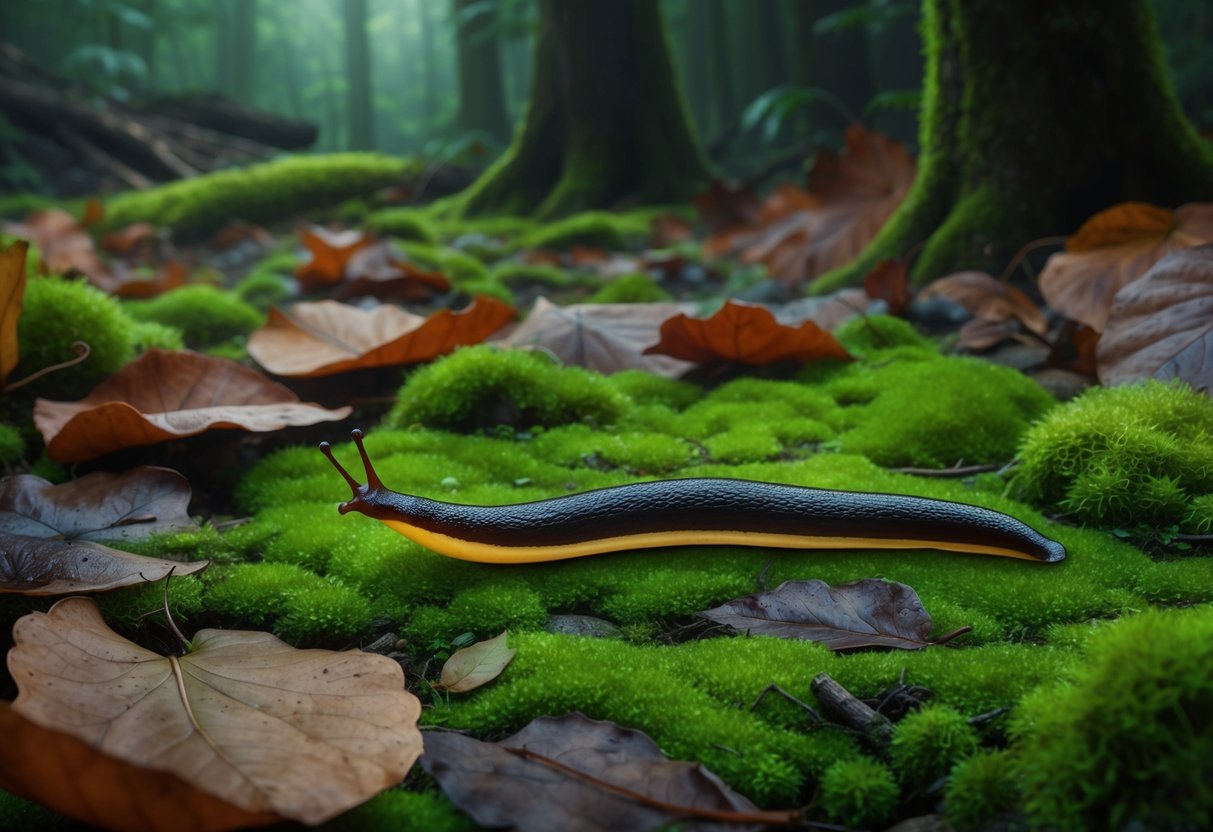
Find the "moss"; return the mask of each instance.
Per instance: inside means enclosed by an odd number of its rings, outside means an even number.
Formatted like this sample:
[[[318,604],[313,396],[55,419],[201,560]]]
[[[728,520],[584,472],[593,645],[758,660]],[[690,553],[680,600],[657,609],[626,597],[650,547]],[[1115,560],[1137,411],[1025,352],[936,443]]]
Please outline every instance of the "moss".
[[[185,236],[199,236],[220,228],[234,216],[256,223],[274,222],[334,205],[350,197],[364,194],[397,182],[414,168],[412,161],[371,153],[342,153],[336,154],[290,157],[204,175],[163,185],[149,190],[125,192],[111,199],[106,205],[105,229],[118,228],[137,221],[150,221],[159,226],[166,226]]]
[[[391,789],[381,793],[362,805],[318,827],[323,832],[363,832],[367,830],[394,830],[398,832],[476,832],[480,827],[465,814],[454,807],[444,795],[437,791],[419,792]]]
[[[541,629],[548,618],[548,614],[537,592],[522,581],[504,578],[472,588],[459,594],[449,605],[420,607],[413,614],[405,631],[410,638],[424,644],[435,641],[447,641],[464,632],[471,632],[481,639],[494,636],[507,629],[513,632]]]
[[[887,315],[858,315],[842,323],[833,333],[835,337],[853,356],[865,356],[878,351],[901,347],[921,349],[931,353],[938,352],[935,344],[917,332],[909,322]]]
[[[972,754],[979,745],[978,736],[963,714],[950,706],[931,703],[905,717],[897,724],[890,747],[890,757],[902,780],[917,789],[926,789],[948,773],[955,764]]]
[[[700,398],[704,392],[698,386],[687,382],[668,379],[638,370],[625,370],[608,376],[607,380],[609,384],[622,392],[638,404],[647,405],[659,405],[675,410],[684,410]]]
[[[984,829],[999,815],[1015,811],[1020,797],[1012,756],[1004,750],[981,750],[954,766],[945,790],[944,804],[947,817],[953,826],[962,832]]]
[[[1080,522],[1102,525],[1165,527],[1178,523],[1193,524],[1193,529],[1203,522],[1199,499],[1213,491],[1213,401],[1183,384],[1149,381],[1141,384],[1112,388],[1093,388],[1047,416],[1024,436],[1018,453],[1021,463],[1011,484],[1017,494],[1040,505],[1058,505]]]
[[[24,799],[0,789],[0,829],[13,830],[24,830],[28,832],[69,832],[82,829],[81,825],[62,816],[36,803]]]
[[[530,451],[537,457],[557,464],[572,467],[580,465],[602,465],[628,468],[632,473],[647,474],[662,474],[672,472],[686,465],[693,453],[693,448],[681,439],[658,433],[628,431],[612,434],[606,434],[595,431],[584,425],[569,425],[545,431],[533,440]]]
[[[369,631],[372,623],[372,612],[365,597],[352,589],[333,582],[326,582],[326,585],[302,590],[291,598],[286,614],[276,622],[273,628],[273,632],[288,643],[313,646],[343,646]]]
[[[491,272],[491,276],[494,281],[515,288],[529,285],[553,288],[561,288],[574,284],[576,279],[566,271],[555,266],[512,262],[498,264]]]
[[[142,353],[152,349],[181,350],[185,348],[184,336],[180,329],[174,326],[152,321],[134,321],[132,325],[132,341],[136,353]]]
[[[869,757],[861,756],[836,762],[825,771],[821,778],[819,799],[821,807],[831,821],[850,827],[872,827],[885,823],[893,816],[898,804],[900,791],[888,766]]]
[[[20,379],[46,367],[74,358],[73,342],[84,341],[91,347],[88,357],[77,365],[54,372],[26,387],[23,392],[54,399],[68,400],[83,397],[97,384],[126,364],[134,355],[134,337],[131,319],[116,300],[84,282],[49,277],[32,279],[27,284],[22,314],[18,323],[20,362],[10,378]]]
[[[249,274],[277,274],[285,277],[293,275],[300,261],[299,256],[293,246],[288,249],[276,251],[265,256],[255,262]]]
[[[672,300],[673,296],[662,288],[648,274],[636,273],[615,278],[587,298],[585,302],[602,304],[615,303],[643,303],[660,302]]]
[[[930,358],[925,353],[875,364],[851,365],[824,385],[840,404],[849,405],[837,443],[843,451],[862,454],[880,465],[896,466],[948,467],[962,461],[967,464],[1005,462],[1012,458],[1027,427],[1055,405],[1053,398],[1034,381],[1011,369],[968,358]]]
[[[457,249],[417,242],[405,242],[401,247],[407,256],[424,267],[439,270],[455,287],[462,288],[467,284],[481,284],[491,282],[490,274],[486,266],[478,259]]]
[[[205,285],[193,285],[179,288],[147,301],[128,302],[127,308],[131,316],[141,321],[149,321],[175,327],[181,331],[187,345],[196,348],[218,345],[233,338],[247,335],[264,323],[264,317],[262,313],[230,293]]]
[[[608,424],[620,417],[627,405],[627,398],[604,382],[603,377],[575,367],[559,368],[542,356],[528,352],[499,350],[489,347],[461,348],[451,355],[415,372],[397,394],[397,402],[385,420],[387,425],[401,427],[417,423],[461,432],[502,425],[524,428],[536,425],[550,426],[582,421]]]
[[[525,237],[521,243],[528,248],[565,250],[578,246],[615,250],[627,249],[631,239],[635,239],[634,226],[621,220],[620,216],[610,212],[592,211],[570,216],[566,218],[540,227]]]
[[[250,274],[238,282],[231,290],[234,296],[252,308],[263,314],[267,312],[270,306],[281,303],[291,296],[287,278],[271,271],[258,270]]]
[[[149,619],[154,619],[158,610],[162,610],[164,602],[164,582],[158,581],[101,593],[95,596],[104,618],[109,625],[117,629],[135,630],[149,625]],[[203,611],[203,582],[197,574],[171,578],[168,585],[168,600],[169,608],[177,625],[188,635],[189,631],[188,623]],[[155,626],[160,627],[163,623],[162,612]]]
[[[166,534],[155,534],[139,540],[121,540],[121,546],[124,550],[143,555],[184,561],[197,560],[209,560],[213,565],[234,563],[241,559],[241,554],[232,539],[233,534],[221,535],[213,526],[204,526],[196,530]]]
[[[1046,685],[1024,700],[1013,715],[1012,728],[1025,808],[1032,822],[1058,830],[1145,828],[1170,829],[1203,829],[1213,824],[1213,793],[1206,787],[1213,779],[1213,608],[1205,606],[1179,611],[1146,611],[1100,629],[1088,640],[1087,661],[1076,668],[1069,683]]]
[[[439,237],[434,225],[424,212],[408,208],[386,208],[374,212],[367,216],[364,223],[367,230],[380,236],[391,236],[398,239],[433,244],[438,243]]]
[[[25,444],[20,432],[15,428],[7,424],[0,422],[0,469],[11,467],[23,460],[26,450]]]

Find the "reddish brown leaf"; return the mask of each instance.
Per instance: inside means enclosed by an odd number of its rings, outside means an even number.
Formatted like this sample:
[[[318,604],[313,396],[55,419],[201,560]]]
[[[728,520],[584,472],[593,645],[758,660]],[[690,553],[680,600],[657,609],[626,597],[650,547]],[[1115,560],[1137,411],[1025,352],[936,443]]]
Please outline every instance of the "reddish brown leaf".
[[[68,734],[42,727],[20,715],[6,702],[0,702],[0,733],[5,739],[0,745],[0,788],[93,827],[121,832],[218,832],[263,826],[284,820],[274,812],[247,812],[195,788],[182,778],[111,757]]]
[[[274,243],[273,237],[268,231],[261,227],[243,220],[233,219],[215,234],[210,243],[211,248],[217,251],[222,251],[233,247],[243,242],[250,241],[262,248],[267,248]]]
[[[932,622],[914,590],[903,584],[874,579],[867,579],[832,587],[819,580],[788,581],[771,591],[743,597],[698,614],[708,619],[750,634],[818,642],[835,651],[875,646],[917,650],[928,645]]]
[[[155,236],[157,227],[148,222],[137,222],[117,231],[107,233],[102,237],[101,246],[107,252],[120,256],[129,256]]]
[[[422,739],[416,727],[421,705],[405,688],[401,665],[386,657],[357,651],[297,650],[267,633],[207,629],[197,632],[186,655],[164,657],[124,639],[105,625],[95,604],[87,598],[69,598],[55,604],[48,612],[27,614],[15,624],[8,664],[20,692],[12,708],[41,727],[68,732],[103,754],[187,780],[192,786],[253,813],[269,812],[314,825],[348,809],[402,780],[421,751]]]
[[[924,300],[939,296],[952,300],[967,309],[974,317],[990,322],[1002,322],[1014,319],[1023,324],[1028,330],[1042,336],[1048,331],[1048,323],[1042,311],[1019,289],[984,272],[974,271],[964,271],[943,277],[930,283],[919,292],[918,299]]]
[[[762,209],[761,201],[748,185],[733,187],[728,185],[721,180],[714,180],[707,191],[694,197],[692,201],[700,216],[713,233],[720,233],[738,227],[750,226],[758,222]]]
[[[367,310],[331,301],[295,304],[287,313],[272,307],[266,325],[252,334],[248,343],[248,353],[271,373],[293,377],[315,377],[358,369],[423,362],[451,352],[458,346],[479,343],[513,319],[517,313],[511,306],[494,298],[479,296],[463,311],[443,310],[425,319],[390,305],[383,305]]]
[[[198,572],[208,565],[207,561],[183,562],[140,556],[117,550],[89,540],[70,540],[14,534],[0,530],[0,591],[33,595],[63,595],[87,592],[98,592],[160,580],[171,574],[179,576]]]
[[[105,281],[110,275],[109,270],[100,259],[92,238],[76,218],[62,209],[50,209],[31,213],[22,224],[5,224],[4,231],[11,235],[29,240],[40,249],[43,271],[53,274],[81,273],[93,281]]]
[[[19,362],[18,322],[21,314],[27,277],[26,262],[28,244],[23,241],[17,241],[0,251],[0,391],[4,386],[4,380]]]
[[[1213,241],[1213,203],[1191,203],[1172,211],[1148,204],[1130,202],[1113,206],[1091,217],[1067,242],[1066,251],[1051,256],[1040,276],[1040,288],[1047,303],[1061,314],[1102,332],[1116,295],[1122,287],[1140,277],[1156,262],[1169,253]]]
[[[681,313],[662,323],[659,343],[644,350],[645,354],[661,354],[700,364],[735,362],[753,365],[766,365],[787,360],[806,363],[824,358],[847,360],[851,357],[832,335],[810,320],[794,328],[779,324],[772,313],[764,307],[730,300],[709,319],[696,319]]]
[[[437,272],[429,272],[416,267],[405,260],[390,242],[380,242],[359,250],[351,256],[345,266],[344,279],[334,296],[341,299],[353,297],[370,296],[381,300],[394,299],[409,301],[425,299],[435,292],[449,291],[450,285],[444,276]]]
[[[1098,378],[1105,384],[1120,384],[1145,378],[1180,379],[1198,389],[1213,391],[1213,245],[1204,245],[1169,255],[1154,266],[1140,279],[1124,287],[1118,294],[1097,349]]]
[[[312,292],[332,287],[343,280],[347,263],[356,252],[373,244],[374,240],[362,232],[354,230],[337,232],[318,226],[311,226],[300,229],[301,241],[311,254],[311,259],[297,267],[296,276],[304,292]]]
[[[883,300],[888,306],[890,314],[899,315],[906,309],[910,300],[908,284],[908,262],[900,258],[880,260],[864,278],[864,290],[868,297],[878,300]]]
[[[607,374],[626,369],[638,369],[666,377],[679,377],[694,365],[666,356],[645,354],[645,347],[659,341],[661,324],[673,315],[694,310],[692,304],[662,303],[587,304],[560,306],[540,297],[525,320],[501,342],[508,346],[523,348],[541,348],[557,356],[563,363],[580,366]]]
[[[760,812],[748,799],[736,793],[700,764],[668,760],[647,734],[576,713],[557,718],[541,717],[499,743],[487,743],[452,732],[428,732],[421,765],[436,779],[450,800],[483,827],[516,829],[522,832],[546,830],[578,830],[582,832],[644,831],[676,826],[681,831],[719,829],[706,823],[724,821],[761,827],[771,823],[789,824],[796,812]]]
[[[153,297],[185,285],[189,275],[189,268],[178,260],[165,260],[158,265],[154,276],[150,279],[146,279],[129,270],[120,270],[114,275],[114,279],[98,285],[117,296],[130,299],[139,299]]]
[[[105,213],[104,206],[98,198],[91,198],[86,201],[82,215],[81,224],[87,227],[95,225],[101,222],[104,218]]]
[[[657,248],[664,248],[690,241],[694,235],[691,223],[682,216],[672,213],[663,213],[654,217],[651,222],[651,235],[652,245]]]
[[[121,474],[93,472],[57,486],[37,476],[25,474],[0,479],[0,531],[33,537],[103,541],[139,539],[155,533],[178,532],[197,528],[187,512],[192,490],[184,476],[170,469],[150,466],[141,466]]]
[[[1064,369],[1094,378],[1097,373],[1095,356],[1100,334],[1088,326],[1069,320],[1063,326],[1052,346],[1045,363],[1048,367]]]
[[[233,428],[261,432],[346,418],[350,407],[329,410],[300,401],[290,390],[235,362],[182,351],[149,350],[103,382],[86,397],[78,402],[59,402],[37,399],[33,419],[47,446],[50,457],[58,462],[73,462],[91,459],[119,449],[196,435],[212,429]]]

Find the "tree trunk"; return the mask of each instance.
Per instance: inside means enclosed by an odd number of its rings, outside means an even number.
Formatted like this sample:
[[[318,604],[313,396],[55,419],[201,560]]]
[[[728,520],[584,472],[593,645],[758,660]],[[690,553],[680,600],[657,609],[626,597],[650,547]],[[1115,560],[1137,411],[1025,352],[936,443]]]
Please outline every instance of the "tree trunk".
[[[1213,152],[1202,143],[1180,109],[1162,63],[1161,50],[1148,0],[1074,0],[1062,7],[1048,0],[925,0],[923,28],[927,55],[918,177],[906,200],[856,262],[823,276],[813,288],[823,290],[859,280],[878,258],[900,255],[925,242],[912,271],[919,282],[966,268],[998,272],[1023,244],[1040,237],[1072,232],[1093,213],[1119,201],[1136,200],[1168,206],[1213,198]]]
[[[430,125],[436,118],[438,109],[437,98],[437,71],[434,44],[435,34],[430,12],[432,0],[417,0],[416,9],[420,26],[421,40],[423,107],[423,118]]]
[[[344,0],[344,12],[346,55],[346,70],[348,83],[349,149],[366,150],[374,147],[373,115],[371,103],[370,49],[366,31],[367,0]]]
[[[458,128],[465,131],[481,130],[502,141],[509,137],[509,126],[504,103],[502,64],[496,31],[497,8],[495,4],[485,6],[482,0],[454,0],[453,8],[457,30],[456,40],[459,95]],[[469,19],[464,19],[463,14],[468,8],[481,9]]]
[[[589,209],[609,207],[624,201],[648,203],[682,200],[696,192],[709,178],[708,168],[689,121],[671,60],[664,27],[656,0],[613,0],[609,3],[540,0],[540,25],[535,47],[531,97],[523,127],[508,152],[463,195],[462,208],[468,215],[499,212],[554,217]]]
[[[256,0],[235,0],[232,18],[231,73],[231,97],[240,103],[250,107],[255,105],[257,87],[255,75],[257,62],[256,13],[257,9]]]
[[[715,91],[714,104],[715,117],[711,127],[713,139],[735,127],[739,112],[732,74],[729,70],[729,52],[726,28],[726,17],[723,0],[699,0],[706,3],[705,15],[706,39],[708,47],[710,75],[709,86]]]

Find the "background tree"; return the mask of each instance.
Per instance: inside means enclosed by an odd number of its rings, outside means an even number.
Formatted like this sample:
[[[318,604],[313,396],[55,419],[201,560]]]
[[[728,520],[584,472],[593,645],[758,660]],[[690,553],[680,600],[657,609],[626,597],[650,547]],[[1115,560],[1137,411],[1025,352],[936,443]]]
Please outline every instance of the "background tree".
[[[685,199],[704,186],[710,175],[700,147],[692,131],[670,57],[665,30],[656,0],[614,0],[610,3],[540,0],[540,25],[534,52],[531,94],[524,125],[508,152],[461,197],[461,209],[470,214],[501,212],[557,216],[581,210],[606,207],[621,201],[658,202]]]
[[[370,48],[367,37],[367,0],[344,0],[345,41],[346,45],[346,69],[349,93],[348,98],[349,147],[353,149],[369,149],[374,147],[373,112],[371,102]]]
[[[1166,206],[1213,198],[1213,151],[1203,144],[1181,110],[1166,73],[1152,13],[1146,0],[1074,0],[1061,6],[1047,0],[925,0],[923,25],[927,56],[918,179],[904,203],[856,263],[825,276],[817,285],[822,289],[859,279],[879,257],[900,255],[926,242],[914,265],[914,275],[923,280],[963,268],[1000,269],[1021,245],[1035,238],[1070,232],[1094,212],[1122,200],[1139,200]]]
[[[456,32],[459,107],[455,123],[460,130],[481,130],[502,141],[509,137],[509,126],[504,101],[502,64],[497,35],[497,4],[492,0],[452,0]]]

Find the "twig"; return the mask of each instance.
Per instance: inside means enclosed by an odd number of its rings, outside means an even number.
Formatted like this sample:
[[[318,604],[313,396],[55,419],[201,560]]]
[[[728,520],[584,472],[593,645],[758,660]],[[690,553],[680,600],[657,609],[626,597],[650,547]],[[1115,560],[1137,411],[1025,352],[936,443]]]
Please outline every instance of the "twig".
[[[940,469],[908,467],[893,468],[887,469],[893,472],[917,476],[946,478],[970,476],[974,474],[999,471],[1006,465],[994,464],[981,464],[983,465],[959,466],[954,466],[950,468]]]
[[[966,625],[948,633],[935,640],[929,642],[929,644],[936,646],[942,645],[947,643],[962,635],[966,634],[972,631],[972,626]]]
[[[1197,535],[1189,534],[1176,534],[1172,539],[1173,541],[1202,544],[1205,543],[1213,543],[1213,534]]]
[[[806,711],[816,723],[824,721],[818,711],[794,695],[787,691],[777,684],[771,683],[762,691],[748,709],[752,712],[757,708],[769,693],[777,693],[795,705]]]
[[[1007,713],[1012,709],[1008,706],[1003,706],[987,712],[970,717],[967,721],[970,726],[977,726],[993,720]]]
[[[1014,270],[1031,250],[1048,245],[1055,245],[1065,242],[1067,238],[1063,236],[1041,238],[1028,242],[1018,251],[1005,268],[999,278],[1000,282],[1006,282]]]
[[[774,562],[774,559],[768,559],[765,563],[756,577],[756,581],[763,592],[768,591],[768,586],[766,578],[768,573],[773,566]]]
[[[10,392],[26,385],[48,374],[62,369],[66,369],[81,363],[89,357],[91,349],[88,343],[83,341],[75,341],[70,347],[78,354],[75,358],[43,368],[24,378],[3,387],[3,392]]]

